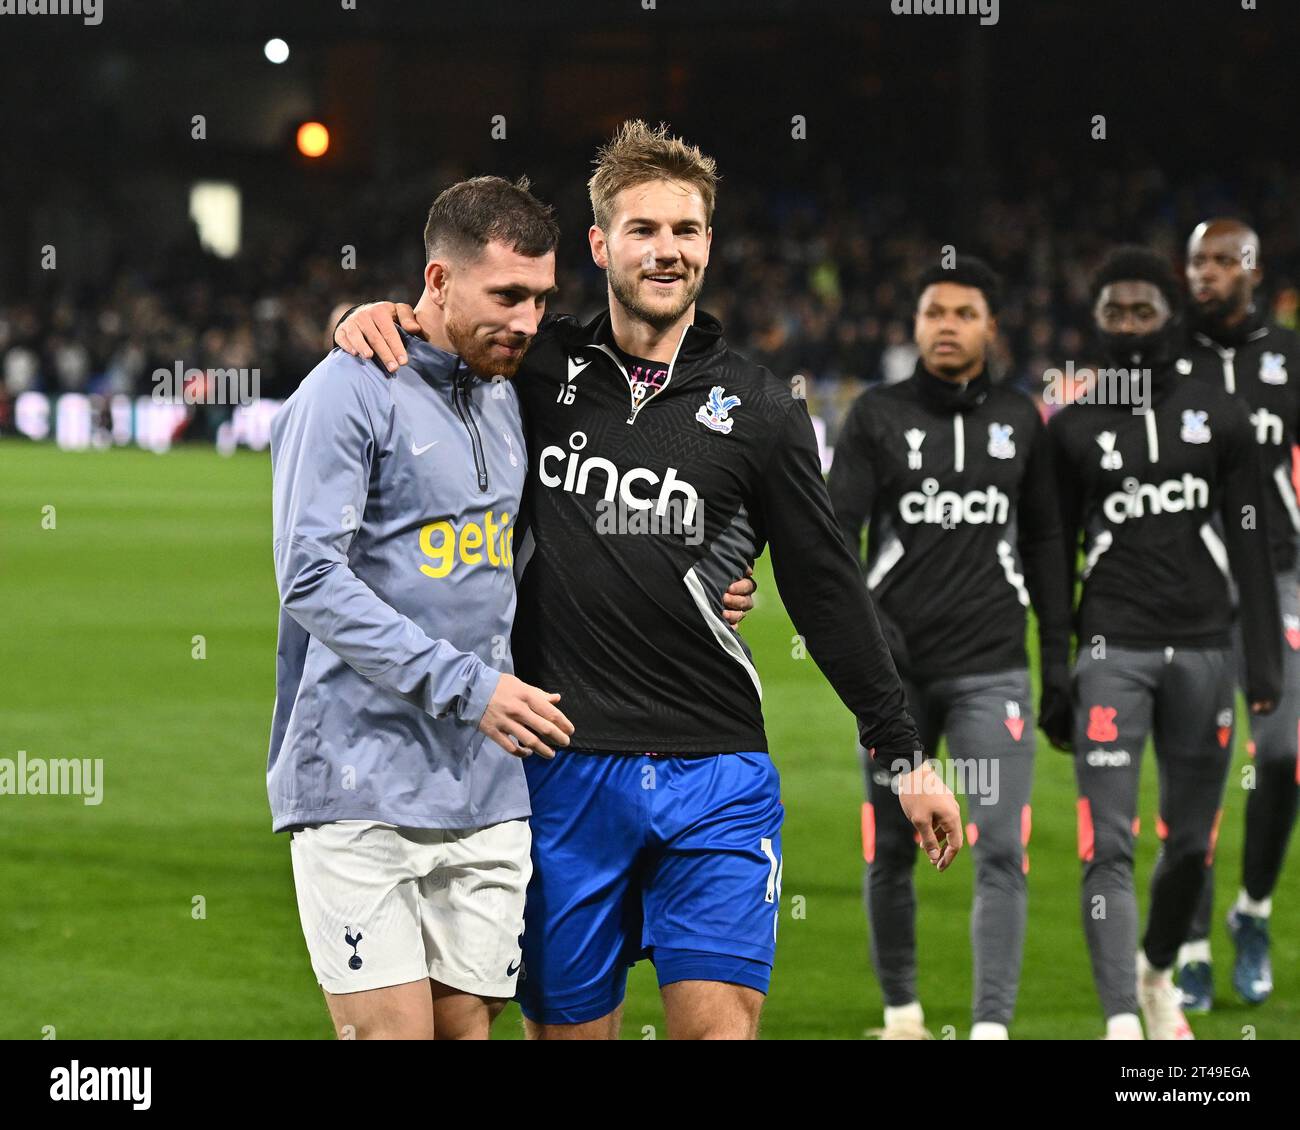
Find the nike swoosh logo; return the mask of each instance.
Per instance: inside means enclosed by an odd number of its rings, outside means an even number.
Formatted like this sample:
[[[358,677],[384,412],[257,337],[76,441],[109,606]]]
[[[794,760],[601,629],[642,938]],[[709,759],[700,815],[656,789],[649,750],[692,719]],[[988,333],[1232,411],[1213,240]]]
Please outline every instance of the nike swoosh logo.
[[[436,440],[422,446],[417,446],[413,440],[411,446],[412,454],[418,456],[429,450],[439,442]]]
[[[507,972],[507,976],[514,976],[517,972],[520,966],[520,962],[512,962],[508,968]]]

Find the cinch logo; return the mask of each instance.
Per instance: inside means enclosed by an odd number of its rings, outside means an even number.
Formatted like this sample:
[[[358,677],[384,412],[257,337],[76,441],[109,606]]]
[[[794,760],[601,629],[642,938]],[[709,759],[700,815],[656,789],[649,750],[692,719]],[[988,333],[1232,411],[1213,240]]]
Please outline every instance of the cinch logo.
[[[494,511],[488,510],[484,517],[484,523],[469,522],[458,530],[448,521],[443,520],[425,525],[420,532],[420,549],[434,564],[421,564],[420,572],[435,579],[446,577],[457,562],[471,566],[482,565],[485,553],[490,565],[498,568],[511,566],[513,562],[513,528],[510,524],[511,515],[506,511],[494,522]]]
[[[963,522],[973,524],[1004,524],[1008,521],[1010,498],[993,485],[986,490],[973,490],[963,495],[954,491],[940,491],[938,481],[928,477],[922,482],[920,491],[907,492],[899,500],[899,510],[903,521],[909,524],[937,524],[950,528]]]
[[[1131,763],[1131,756],[1127,750],[1108,750],[1092,749],[1085,754],[1085,762],[1092,767],[1128,767]]]
[[[602,494],[605,502],[612,502],[616,495],[630,509],[647,510],[653,506],[657,515],[663,517],[672,496],[678,495],[685,499],[682,521],[687,528],[692,525],[698,498],[696,490],[688,483],[678,478],[676,468],[670,466],[661,480],[658,474],[646,468],[634,468],[622,474],[610,460],[597,456],[582,458],[578,454],[589,442],[584,432],[576,431],[569,438],[569,450],[564,476],[548,470],[548,462],[564,460],[567,452],[554,444],[543,449],[538,460],[538,477],[547,487],[560,487],[567,492],[586,495],[592,470],[601,471],[604,475]],[[632,486],[638,480],[648,485],[661,484],[657,499],[633,494]]]
[[[1110,521],[1117,524],[1133,518],[1207,508],[1209,503],[1209,490],[1207,481],[1186,472],[1180,479],[1171,479],[1158,484],[1140,483],[1135,478],[1125,478],[1122,489],[1108,496],[1103,503],[1103,512]]]

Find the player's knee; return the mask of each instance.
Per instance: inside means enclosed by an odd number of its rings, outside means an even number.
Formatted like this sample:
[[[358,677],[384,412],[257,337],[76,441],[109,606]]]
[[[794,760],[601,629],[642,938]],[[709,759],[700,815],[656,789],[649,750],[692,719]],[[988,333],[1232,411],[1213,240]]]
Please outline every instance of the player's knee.
[[[1256,742],[1253,764],[1258,786],[1259,781],[1266,781],[1271,787],[1286,784],[1300,785],[1300,759],[1296,746],[1296,728],[1292,727],[1288,740],[1277,738],[1269,740],[1261,736]]]
[[[336,1035],[339,1040],[434,1040],[435,1034],[431,1024],[414,1018],[386,1017],[372,1019],[364,1018],[336,1023]]]
[[[427,982],[413,983],[346,994],[325,993],[325,1000],[339,1040],[432,1040],[435,1036],[432,1002],[427,993]]]
[[[977,881],[1005,884],[1019,887],[1024,885],[1024,849],[1018,837],[1013,834],[982,834],[973,839],[973,851]]]
[[[875,842],[874,856],[868,866],[869,875],[884,878],[888,876],[909,875],[916,862],[918,851],[918,844],[909,827],[907,835],[890,833],[878,836]]]
[[[1116,835],[1112,837],[1098,837],[1088,853],[1083,856],[1083,869],[1086,877],[1096,879],[1112,876],[1131,882],[1134,866],[1135,855],[1132,837]]]
[[[504,1006],[503,1001],[499,1007],[488,1006],[471,1013],[467,1012],[449,1017],[437,1016],[435,1020],[435,1038],[440,1041],[473,1041],[489,1039],[492,1022]]]
[[[708,993],[707,999],[697,998],[673,1001],[665,992],[669,1037],[674,1040],[757,1040],[764,994],[742,986],[714,986],[718,991]]]
[[[1202,835],[1185,835],[1169,838],[1161,847],[1161,867],[1166,874],[1196,872],[1204,871],[1209,866],[1210,848],[1210,836],[1208,832]]]
[[[1248,735],[1251,762],[1256,773],[1282,766],[1289,770],[1294,779],[1297,766],[1297,727],[1300,723],[1300,716],[1291,704],[1283,702],[1272,714],[1251,718]]]
[[[538,1022],[524,1018],[525,1039],[542,1041],[571,1040],[618,1040],[621,1013],[614,1013],[593,1021],[573,1024],[551,1024]]]
[[[741,1016],[726,1018],[713,1018],[693,1026],[688,1025],[670,1035],[673,1040],[756,1040],[758,1036],[758,1016],[753,1017]]]

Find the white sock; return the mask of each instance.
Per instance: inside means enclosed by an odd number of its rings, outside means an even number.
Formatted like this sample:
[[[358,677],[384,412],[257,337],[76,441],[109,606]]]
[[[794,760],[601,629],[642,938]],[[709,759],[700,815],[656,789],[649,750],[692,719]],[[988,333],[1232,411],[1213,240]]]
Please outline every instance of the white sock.
[[[1009,1036],[1007,1026],[999,1023],[991,1022],[975,1022],[972,1027],[970,1035],[970,1040],[1008,1040]]]
[[[1240,890],[1235,909],[1240,913],[1259,918],[1268,919],[1271,914],[1271,908],[1272,902],[1271,897],[1258,901],[1251,899],[1244,890]]]
[[[1134,1014],[1129,1013],[1113,1015],[1107,1019],[1107,1038],[1143,1038],[1142,1030],[1139,1018]]]
[[[924,1024],[924,1017],[922,1007],[919,1001],[914,1001],[906,1005],[900,1006],[886,1006],[884,1010],[884,1023],[887,1028],[899,1021],[912,1022],[918,1024]]]
[[[1140,979],[1149,982],[1156,981],[1169,980],[1171,976],[1171,968],[1157,969],[1151,965],[1143,950],[1139,949],[1137,956],[1137,966]]]
[[[1207,938],[1202,940],[1185,943],[1179,948],[1176,965],[1180,968],[1189,964],[1201,962],[1209,964],[1211,960],[1210,942]]]

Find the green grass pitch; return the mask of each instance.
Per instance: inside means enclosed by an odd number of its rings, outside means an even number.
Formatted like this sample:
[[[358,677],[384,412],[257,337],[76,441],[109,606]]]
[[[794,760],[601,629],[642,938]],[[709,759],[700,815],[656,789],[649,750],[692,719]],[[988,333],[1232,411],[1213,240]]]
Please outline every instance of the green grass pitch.
[[[271,835],[263,769],[273,700],[276,603],[270,551],[270,464],[264,455],[182,450],[160,456],[136,450],[72,453],[10,441],[0,443],[0,672],[4,672],[0,757],[103,758],[105,795],[97,807],[76,797],[0,796],[0,930],[4,939],[4,974],[0,979],[0,1038],[120,1038],[330,1038],[332,1031],[306,955],[292,887],[287,837]],[[758,607],[744,626],[764,682],[768,737],[783,778],[785,867],[777,965],[762,1030],[776,1038],[857,1038],[880,1021],[880,996],[869,968],[861,897],[860,782],[850,717],[809,659],[792,659],[792,634],[764,559]],[[1079,920],[1073,781],[1069,760],[1040,741],[1035,782],[1028,935],[1015,1038],[1093,1038],[1102,1030]],[[1256,1010],[1231,1000],[1223,913],[1237,886],[1244,799],[1240,786],[1241,736],[1218,846],[1220,878],[1213,943],[1218,960],[1219,1010],[1192,1022],[1200,1038],[1241,1039],[1248,1024],[1259,1039],[1300,1038],[1300,863],[1294,856],[1275,901],[1275,995]],[[944,876],[919,866],[920,992],[932,1029],[968,1035],[971,978],[968,926],[973,864],[967,851]],[[652,970],[644,962],[631,976],[623,1035],[632,1039],[665,1034]],[[1141,904],[1154,855],[1154,774],[1145,758],[1139,869]],[[519,1012],[512,1005],[495,1028],[498,1039],[520,1036]],[[192,658],[199,635],[207,658]]]

